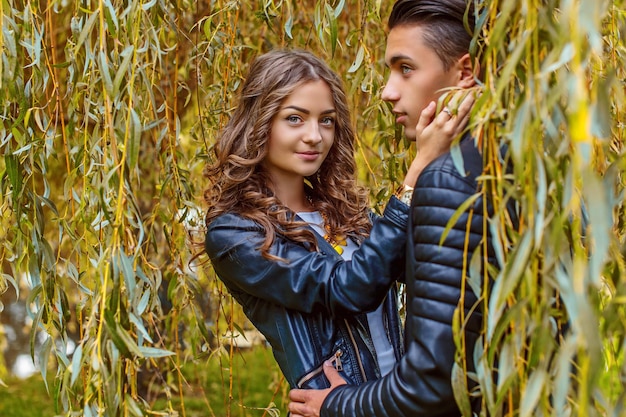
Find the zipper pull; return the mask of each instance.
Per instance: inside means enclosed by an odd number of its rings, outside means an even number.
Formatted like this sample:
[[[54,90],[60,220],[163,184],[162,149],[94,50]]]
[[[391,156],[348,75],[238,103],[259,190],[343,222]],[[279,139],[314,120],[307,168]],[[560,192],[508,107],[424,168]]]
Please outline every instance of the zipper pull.
[[[334,365],[336,370],[338,371],[342,371],[343,369],[342,363],[340,357],[341,357],[343,353],[341,349],[339,349],[335,354],[333,360],[332,358],[332,362]]]

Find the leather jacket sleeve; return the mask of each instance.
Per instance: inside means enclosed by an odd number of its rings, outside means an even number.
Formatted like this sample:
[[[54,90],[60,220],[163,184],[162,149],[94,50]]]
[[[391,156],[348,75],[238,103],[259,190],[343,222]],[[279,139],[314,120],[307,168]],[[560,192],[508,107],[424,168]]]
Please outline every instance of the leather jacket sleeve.
[[[465,239],[469,219],[469,256],[483,241],[483,216],[481,198],[475,203],[471,218],[465,212],[450,230],[445,242],[439,243],[450,217],[468,198],[477,192],[475,177],[482,172],[482,159],[476,150],[464,155],[465,168],[469,173],[468,177],[459,174],[448,155],[438,159],[423,171],[417,182],[411,208],[409,226],[410,236],[407,243],[407,311],[405,335],[406,353],[391,373],[382,378],[357,387],[346,385],[336,388],[326,397],[320,415],[325,417],[362,416],[409,416],[413,417],[438,416],[460,416],[452,391],[451,376],[456,354],[452,331],[453,316],[461,298]],[[465,310],[468,320],[465,334],[469,366],[474,345],[479,333],[482,319],[478,311],[470,313],[477,299],[468,287],[465,293]]]
[[[383,214],[375,220],[369,237],[363,241],[358,250],[353,254],[352,261],[344,261],[336,253],[312,252],[302,245],[277,236],[271,249],[273,255],[286,259],[286,262],[264,259],[258,249],[264,238],[263,229],[254,222],[234,214],[226,214],[218,217],[208,226],[205,247],[216,273],[234,295],[238,292],[297,311],[308,313],[321,310],[335,318],[373,310],[381,303],[392,283],[404,273],[406,236],[408,207],[392,196]]]

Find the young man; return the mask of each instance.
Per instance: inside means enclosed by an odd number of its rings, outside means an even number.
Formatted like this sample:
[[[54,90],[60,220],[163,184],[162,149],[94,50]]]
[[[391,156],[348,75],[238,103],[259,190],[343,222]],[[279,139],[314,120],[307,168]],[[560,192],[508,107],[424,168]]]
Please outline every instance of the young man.
[[[465,173],[459,173],[448,152],[423,170],[417,181],[411,203],[407,247],[407,315],[405,325],[405,355],[390,373],[381,379],[356,387],[346,385],[331,366],[324,367],[332,388],[325,390],[294,390],[290,392],[289,410],[293,417],[306,416],[460,416],[454,397],[451,382],[456,351],[453,335],[453,318],[458,304],[464,305],[466,361],[471,370],[473,348],[481,327],[480,309],[472,310],[477,300],[472,291],[464,286],[464,276],[471,254],[488,241],[484,235],[482,198],[478,199],[456,222],[441,242],[449,221],[458,208],[480,189],[475,178],[483,172],[482,157],[471,137],[467,134],[460,143]],[[474,27],[473,11],[465,0],[397,0],[389,18],[389,30],[385,59],[391,74],[381,97],[392,104],[397,123],[402,124],[409,139],[418,137],[415,129],[421,111],[445,89],[451,87],[466,89],[474,87],[477,73],[468,52],[472,35],[465,29]],[[454,111],[446,110],[450,117],[456,117]]]

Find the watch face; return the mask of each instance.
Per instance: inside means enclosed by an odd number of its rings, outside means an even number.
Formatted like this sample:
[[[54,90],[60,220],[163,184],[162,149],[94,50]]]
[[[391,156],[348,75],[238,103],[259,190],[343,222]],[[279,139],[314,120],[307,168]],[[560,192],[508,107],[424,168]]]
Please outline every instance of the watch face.
[[[400,200],[408,205],[410,205],[413,193],[413,191],[405,191],[401,196]]]
[[[414,190],[412,187],[409,187],[405,185],[397,189],[395,193],[394,194],[400,201],[408,205],[410,205],[412,198]]]

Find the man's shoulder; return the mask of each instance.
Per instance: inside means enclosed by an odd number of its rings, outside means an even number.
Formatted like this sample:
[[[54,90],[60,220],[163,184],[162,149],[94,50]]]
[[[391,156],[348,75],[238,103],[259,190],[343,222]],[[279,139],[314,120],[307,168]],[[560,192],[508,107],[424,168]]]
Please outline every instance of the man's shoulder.
[[[442,155],[426,167],[420,176],[420,179],[432,175],[446,175],[473,180],[482,173],[483,167],[483,161],[482,152],[474,138],[467,136],[461,140],[458,146],[458,152],[450,151]]]

